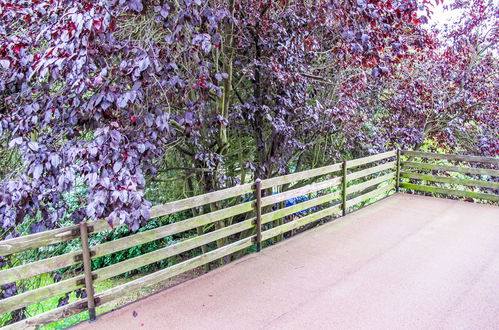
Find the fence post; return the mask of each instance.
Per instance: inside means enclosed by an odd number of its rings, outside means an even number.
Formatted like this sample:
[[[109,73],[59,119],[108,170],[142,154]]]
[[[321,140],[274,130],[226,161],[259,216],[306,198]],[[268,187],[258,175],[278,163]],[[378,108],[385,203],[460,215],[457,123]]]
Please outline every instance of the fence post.
[[[91,267],[90,252],[88,240],[88,228],[86,222],[82,221],[80,224],[80,232],[82,247],[82,257],[84,269],[87,300],[87,305],[89,313],[89,317],[90,321],[94,321],[96,319],[95,304],[94,293],[92,272]]]
[[[342,172],[343,170],[342,177],[342,215],[345,216],[347,212],[347,208],[346,204],[347,196],[347,162],[345,159],[342,164]]]
[[[255,221],[256,231],[256,244],[257,252],[261,252],[261,231],[262,227],[261,220],[261,210],[262,212],[261,205],[261,180],[256,178],[254,186],[255,192],[255,200],[254,204],[256,211],[256,217]]]
[[[400,180],[400,155],[401,153],[399,149],[397,149],[396,158],[396,181],[395,186],[397,194],[399,192]]]

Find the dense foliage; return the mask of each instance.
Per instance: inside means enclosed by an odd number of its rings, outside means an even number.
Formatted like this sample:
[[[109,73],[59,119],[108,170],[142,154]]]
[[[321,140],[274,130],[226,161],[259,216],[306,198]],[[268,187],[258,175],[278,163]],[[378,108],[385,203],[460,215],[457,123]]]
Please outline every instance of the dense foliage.
[[[497,8],[483,0],[475,0],[458,24],[439,35],[425,28],[432,4],[427,0],[288,1],[180,0],[176,2],[131,0],[73,1],[65,0],[15,1],[0,0],[0,54],[0,132],[3,158],[15,165],[3,174],[0,183],[0,224],[6,235],[16,235],[15,227],[29,220],[33,232],[52,228],[69,219],[73,222],[105,218],[127,224],[135,231],[149,219],[150,201],[145,198],[146,188],[162,189],[175,173],[188,187],[188,194],[211,191],[255,177],[262,178],[327,163],[349,154],[363,154],[394,146],[419,147],[427,138],[488,154],[497,154],[497,78],[496,27]],[[76,208],[67,198],[76,191],[81,191]],[[453,6],[465,7],[464,2],[456,1]]]
[[[457,14],[455,22],[439,29],[428,24],[434,6],[442,3],[438,0],[178,0],[174,1],[156,0],[0,0],[0,240],[79,222],[104,219],[129,225],[111,232],[95,235],[93,244],[126,236],[135,231],[154,228],[173,218],[148,221],[151,203],[161,203],[246,182],[327,164],[396,147],[417,149],[429,142],[450,151],[499,156],[498,62],[497,51],[499,8],[493,0],[456,0],[444,3]],[[154,250],[170,241],[170,237],[92,261],[97,268]],[[1,286],[0,299],[25,291],[22,283]],[[11,267],[20,258],[30,261],[31,255],[0,258],[0,268]],[[76,247],[65,243],[52,248],[44,258]],[[220,207],[214,204],[189,211],[195,214]],[[12,321],[25,317],[25,310],[14,311]],[[58,304],[68,303],[69,295],[63,296]],[[51,275],[60,281],[62,271]]]
[[[499,154],[499,111],[497,99],[499,101],[497,47],[499,7],[494,5],[494,1],[457,1],[452,4],[455,10],[460,9],[461,16],[456,25],[443,27],[439,35],[435,35],[433,47],[406,60],[398,67],[392,79],[386,80],[380,90],[382,97],[378,99],[384,109],[390,110],[383,115],[381,125],[387,128],[385,136],[396,141],[419,147],[428,139],[436,141],[441,145],[446,145],[465,153],[495,156]]]

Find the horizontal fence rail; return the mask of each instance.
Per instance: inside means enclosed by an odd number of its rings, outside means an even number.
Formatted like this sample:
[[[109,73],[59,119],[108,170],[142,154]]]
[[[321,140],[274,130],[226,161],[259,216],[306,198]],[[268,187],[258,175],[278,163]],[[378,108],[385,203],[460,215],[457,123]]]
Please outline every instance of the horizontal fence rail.
[[[426,152],[406,151],[402,151],[402,155],[400,171],[400,187],[410,191],[416,191],[438,196],[449,196],[470,198],[478,200],[487,200],[497,202],[499,201],[499,158],[443,154],[439,154]]]
[[[293,234],[346,214],[378,199],[385,197],[399,189],[497,201],[499,162],[496,158],[484,157],[443,155],[404,151],[391,151],[318,168],[245,184],[152,207],[150,212],[153,219],[182,213],[184,220],[166,224],[93,246],[88,243],[94,235],[112,230],[106,221],[96,222],[48,231],[7,240],[0,242],[0,256],[14,255],[68,241],[80,239],[80,247],[77,251],[66,253],[0,270],[0,285],[31,280],[55,271],[71,269],[61,281],[38,287],[4,299],[0,300],[0,316],[84,288],[91,293],[99,283],[149,265],[168,260],[168,266],[128,282],[77,300],[10,325],[5,328],[36,328],[88,310],[92,319],[95,308],[159,283],[185,272],[209,265],[221,265],[251,252],[277,243]],[[91,262],[118,253],[122,253],[150,242],[164,242],[166,238],[171,239],[152,251],[102,267],[92,266]],[[471,186],[485,191],[460,190],[423,185],[422,182]],[[464,167],[449,163],[454,161],[484,164],[489,167]],[[457,176],[435,175],[434,172],[473,176],[469,178]],[[200,214],[203,206],[210,212]],[[430,164],[429,160],[447,163]],[[113,231],[122,225],[115,223]],[[181,233],[185,239],[175,239]]]

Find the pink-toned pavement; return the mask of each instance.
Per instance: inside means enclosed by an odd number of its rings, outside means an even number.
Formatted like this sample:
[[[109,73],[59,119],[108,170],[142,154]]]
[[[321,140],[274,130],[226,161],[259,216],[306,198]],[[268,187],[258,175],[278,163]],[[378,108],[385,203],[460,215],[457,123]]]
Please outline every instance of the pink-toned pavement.
[[[359,329],[499,329],[499,207],[403,194],[398,194],[332,222],[304,233],[197,278],[99,317],[96,322],[80,324],[77,328],[84,329]]]

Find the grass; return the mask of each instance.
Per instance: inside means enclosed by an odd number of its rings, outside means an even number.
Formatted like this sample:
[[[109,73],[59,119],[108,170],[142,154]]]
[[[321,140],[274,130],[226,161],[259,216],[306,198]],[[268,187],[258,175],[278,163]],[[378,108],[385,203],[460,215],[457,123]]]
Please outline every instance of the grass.
[[[130,294],[110,303],[96,307],[96,314],[100,315],[142,298],[150,295],[156,292],[183,282],[187,280],[198,276],[203,273],[203,268],[200,267],[189,272],[184,273],[159,283],[155,285]],[[94,285],[96,294],[112,288],[126,283],[146,275],[151,272],[145,272],[136,275],[118,278],[114,278],[95,283]],[[86,311],[42,327],[41,329],[64,329],[82,322],[88,320],[88,312]],[[57,308],[59,296],[30,307],[35,309],[36,313],[30,315],[38,314],[44,311]],[[69,303],[73,302],[77,300],[75,293],[71,293]]]
[[[41,329],[64,329],[88,319],[88,312],[86,311],[42,327]],[[27,316],[33,316],[50,310],[57,309],[59,298],[65,295],[60,296],[57,296],[34,305],[29,306],[27,309]],[[134,277],[127,277],[129,278],[111,279],[106,280],[94,284],[96,293],[102,292],[121,284],[125,283],[134,279]],[[108,305],[104,305],[96,308],[97,314],[101,314],[120,306]],[[69,303],[73,302],[78,300],[78,299],[73,291],[70,295]]]
[[[60,295],[36,304],[28,306],[26,310],[26,314],[27,318],[58,308],[59,298],[66,296],[64,295]],[[42,327],[41,329],[64,329],[88,319],[88,312],[86,311]],[[140,274],[135,276],[109,279],[94,284],[96,294],[133,280],[138,277],[142,276],[144,274]],[[36,277],[36,284],[34,281],[29,284],[43,286],[54,283],[52,277],[48,274],[44,274]],[[121,306],[120,301],[115,304],[109,304],[97,307],[95,312],[99,315]],[[78,300],[74,291],[69,296],[69,304]],[[4,315],[0,320],[0,324],[5,324],[10,313]],[[128,299],[135,300],[135,297],[129,296]]]

